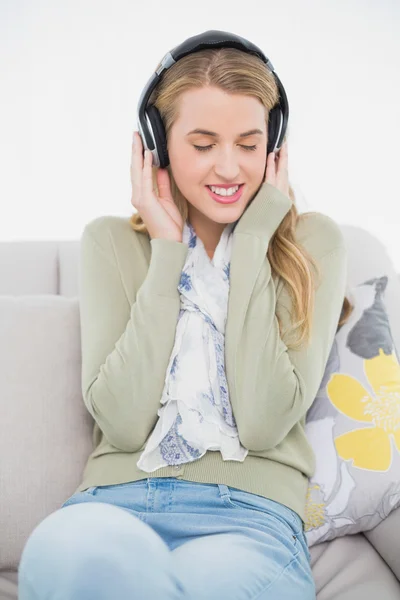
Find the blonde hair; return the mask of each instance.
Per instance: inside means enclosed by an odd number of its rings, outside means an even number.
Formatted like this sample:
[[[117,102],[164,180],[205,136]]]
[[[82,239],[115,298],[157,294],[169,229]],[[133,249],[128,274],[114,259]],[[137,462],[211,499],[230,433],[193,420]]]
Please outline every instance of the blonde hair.
[[[216,87],[228,93],[247,95],[257,98],[265,107],[267,131],[269,111],[279,102],[279,90],[273,74],[269,72],[260,58],[233,48],[220,48],[218,49],[205,49],[185,56],[166,71],[149,99],[149,103],[155,105],[161,116],[166,131],[167,147],[171,129],[178,117],[178,101],[181,95],[191,89],[209,86]],[[287,347],[296,348],[310,339],[311,323],[314,307],[314,296],[316,287],[320,281],[320,272],[317,264],[304,247],[295,238],[297,222],[302,218],[296,207],[294,189],[289,184],[289,195],[293,204],[272,237],[268,248],[267,255],[274,279],[279,275],[287,285],[292,304],[292,333],[298,330],[298,340]],[[170,165],[167,168],[170,179],[172,195],[184,222],[188,216],[188,204],[175,182]],[[337,330],[347,321],[353,309],[349,299],[345,296]],[[148,233],[140,214],[136,212],[130,217],[130,223],[135,232]],[[156,174],[158,167],[153,167],[153,187],[158,192]],[[280,319],[277,315],[280,332],[282,336]]]

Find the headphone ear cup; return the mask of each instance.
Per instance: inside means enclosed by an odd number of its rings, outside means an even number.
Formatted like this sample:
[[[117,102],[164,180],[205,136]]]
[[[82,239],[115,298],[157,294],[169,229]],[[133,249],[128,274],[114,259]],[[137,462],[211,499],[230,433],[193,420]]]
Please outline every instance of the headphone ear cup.
[[[146,112],[151,125],[154,137],[155,148],[156,148],[160,163],[160,168],[164,168],[169,165],[169,161],[166,142],[166,138],[165,129],[159,112],[155,105],[149,104],[146,109]]]
[[[281,110],[279,105],[275,105],[271,110],[269,114],[268,131],[267,156],[273,151],[278,141],[278,138],[281,127],[280,126],[282,118]]]

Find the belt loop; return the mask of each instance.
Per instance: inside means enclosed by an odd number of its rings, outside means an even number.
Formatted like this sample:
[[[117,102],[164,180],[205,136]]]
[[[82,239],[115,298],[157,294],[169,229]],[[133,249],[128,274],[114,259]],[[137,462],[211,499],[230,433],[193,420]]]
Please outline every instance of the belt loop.
[[[225,497],[229,499],[230,497],[230,492],[228,486],[227,486],[224,484],[217,484],[219,489],[220,496],[221,498],[225,498]]]

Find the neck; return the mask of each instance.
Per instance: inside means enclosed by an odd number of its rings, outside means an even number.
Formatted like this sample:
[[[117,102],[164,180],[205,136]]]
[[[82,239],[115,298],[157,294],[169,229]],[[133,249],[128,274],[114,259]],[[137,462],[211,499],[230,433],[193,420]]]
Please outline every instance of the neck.
[[[208,255],[212,258],[216,248],[221,238],[222,233],[227,223],[217,223],[209,219],[197,211],[194,215],[193,211],[188,218],[188,222],[192,225],[197,237],[202,241]]]

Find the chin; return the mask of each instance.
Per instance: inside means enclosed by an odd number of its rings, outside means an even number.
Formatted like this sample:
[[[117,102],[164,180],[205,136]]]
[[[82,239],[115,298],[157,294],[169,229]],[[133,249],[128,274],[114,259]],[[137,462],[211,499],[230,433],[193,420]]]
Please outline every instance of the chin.
[[[242,215],[244,211],[242,210],[237,210],[233,211],[230,211],[223,214],[219,214],[210,216],[209,218],[215,222],[222,224],[225,224],[232,223],[238,220]]]

